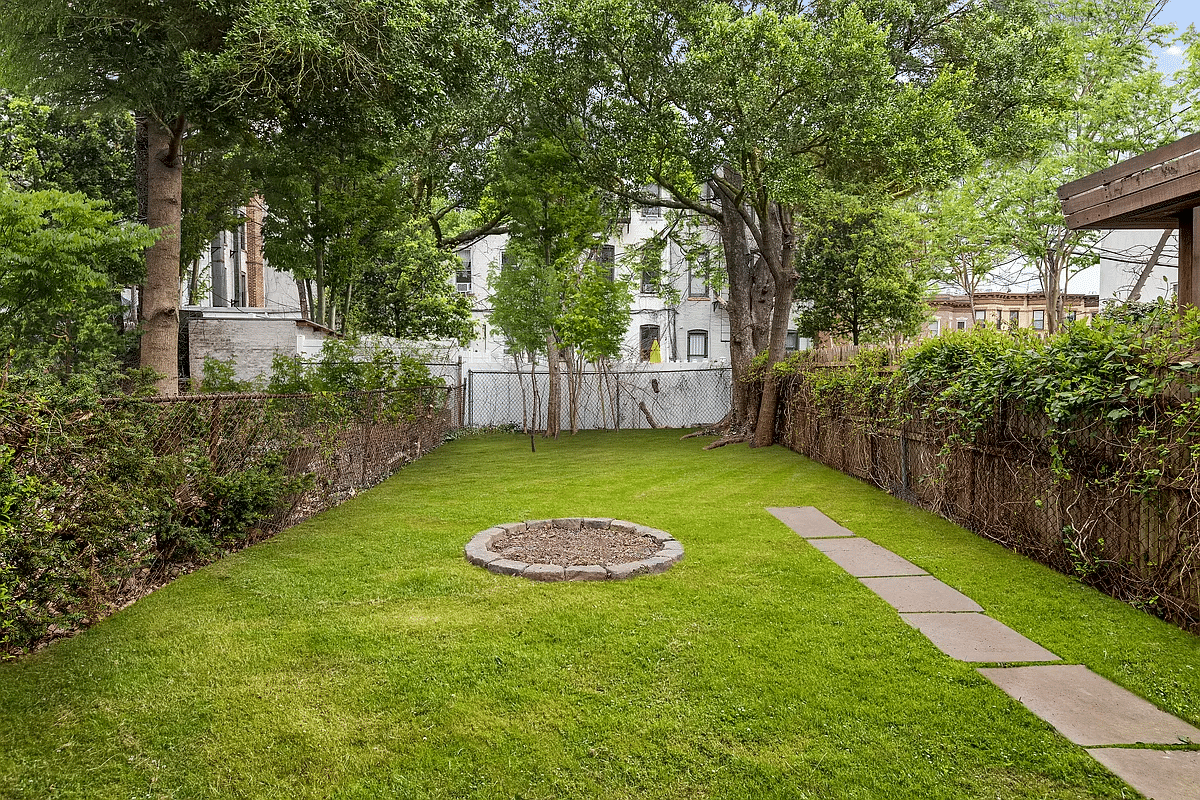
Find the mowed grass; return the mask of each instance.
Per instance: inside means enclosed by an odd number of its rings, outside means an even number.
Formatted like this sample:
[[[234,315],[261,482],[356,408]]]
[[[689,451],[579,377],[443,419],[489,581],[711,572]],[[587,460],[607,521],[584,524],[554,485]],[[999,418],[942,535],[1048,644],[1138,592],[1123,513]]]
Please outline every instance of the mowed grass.
[[[0,797],[535,798],[1131,798],[1135,793],[964,664],[946,657],[874,595],[764,511],[765,506],[815,505],[846,526],[898,552],[979,601],[991,614],[1072,662],[1084,664],[1195,724],[1200,724],[1200,640],[782,448],[701,450],[707,440],[679,440],[679,432],[585,433],[553,442],[506,435],[471,437],[450,443],[350,503],[168,586],[72,640],[0,668]],[[685,544],[686,559],[666,574],[623,582],[545,584],[493,575],[464,561],[461,548],[473,534],[497,522],[558,516],[613,516],[666,529]]]

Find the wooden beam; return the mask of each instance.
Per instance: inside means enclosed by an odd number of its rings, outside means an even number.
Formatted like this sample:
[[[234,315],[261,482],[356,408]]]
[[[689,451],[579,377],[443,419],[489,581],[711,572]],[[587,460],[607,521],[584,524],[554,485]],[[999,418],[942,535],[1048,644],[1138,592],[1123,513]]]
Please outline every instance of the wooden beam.
[[[1200,306],[1200,281],[1196,273],[1200,266],[1200,245],[1195,234],[1200,220],[1200,208],[1193,208],[1180,217],[1177,302],[1180,309]]]
[[[1200,172],[1200,151],[1155,167],[1147,171],[1114,181],[1090,191],[1067,198],[1062,203],[1064,214],[1071,215],[1088,208],[1166,183],[1186,175]]]
[[[1059,199],[1064,199],[1101,186],[1112,181],[1126,177],[1189,154],[1200,149],[1200,131],[1148,152],[1121,162],[1105,169],[1063,185],[1058,190]]]
[[[1157,206],[1166,206],[1175,203],[1183,204],[1191,196],[1195,200],[1187,205],[1200,204],[1200,173],[1178,176],[1172,180],[1091,207],[1067,216],[1067,227],[1074,230],[1094,226],[1105,227],[1104,222],[1118,217],[1152,211]]]

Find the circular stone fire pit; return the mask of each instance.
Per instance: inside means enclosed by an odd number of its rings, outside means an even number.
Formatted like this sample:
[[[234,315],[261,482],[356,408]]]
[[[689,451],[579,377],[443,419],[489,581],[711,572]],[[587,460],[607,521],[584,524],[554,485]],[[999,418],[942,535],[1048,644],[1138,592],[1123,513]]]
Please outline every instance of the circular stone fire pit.
[[[589,580],[616,580],[664,572],[683,557],[683,547],[675,538],[663,531],[626,521],[603,518],[561,518],[501,524],[476,534],[463,549],[467,560],[494,573],[505,575],[518,575],[539,581]]]

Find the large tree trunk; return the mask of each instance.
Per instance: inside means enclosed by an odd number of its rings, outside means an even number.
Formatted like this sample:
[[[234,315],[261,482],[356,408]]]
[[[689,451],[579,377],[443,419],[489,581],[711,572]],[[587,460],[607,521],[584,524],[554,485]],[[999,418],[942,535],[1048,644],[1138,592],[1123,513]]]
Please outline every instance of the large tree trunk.
[[[765,342],[763,319],[755,310],[756,300],[762,293],[764,272],[762,260],[752,254],[748,242],[746,225],[736,206],[736,199],[724,186],[717,186],[722,208],[720,230],[728,281],[729,301],[725,307],[729,316],[730,354],[732,377],[732,404],[734,427],[738,429],[748,429],[754,426],[758,406],[751,385],[747,379],[753,359]],[[736,191],[741,188],[741,176],[727,167],[724,175],[726,183]]]
[[[180,252],[182,171],[181,142],[186,120],[181,116],[167,127],[149,118],[140,118],[139,125],[143,128],[147,146],[147,156],[144,162],[146,193],[146,221],[150,228],[160,230],[159,238],[146,254],[146,278],[142,294],[143,314],[141,321],[140,366],[154,370],[160,376],[154,383],[159,395],[178,395],[179,304],[180,300]]]
[[[794,267],[795,241],[790,218],[776,203],[770,203],[765,219],[760,222],[761,233],[758,243],[775,284],[770,326],[767,366],[764,373],[763,388],[752,446],[765,447],[774,444],[776,431],[775,426],[778,401],[778,383],[772,367],[783,359],[795,288],[798,278]]]

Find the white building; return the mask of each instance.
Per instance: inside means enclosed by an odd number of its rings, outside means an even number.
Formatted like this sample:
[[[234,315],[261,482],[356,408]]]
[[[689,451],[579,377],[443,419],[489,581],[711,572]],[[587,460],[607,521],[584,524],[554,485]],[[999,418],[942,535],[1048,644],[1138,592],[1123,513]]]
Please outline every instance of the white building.
[[[650,363],[656,341],[662,365],[683,364],[720,366],[729,364],[729,318],[723,304],[728,294],[715,292],[696,271],[691,270],[681,249],[672,242],[664,251],[660,274],[632,275],[634,286],[631,323],[625,334],[621,361]],[[461,353],[465,362],[512,365],[512,356],[506,353],[503,336],[490,325],[491,297],[488,276],[501,262],[508,236],[490,236],[459,252],[462,268],[456,277],[456,289],[471,297],[476,328],[475,338]],[[621,257],[631,248],[645,241],[661,230],[664,224],[662,208],[634,209],[626,219],[619,221],[613,236],[597,243],[598,257],[622,271]],[[666,301],[658,280],[668,280],[680,299],[675,305]],[[719,244],[714,234],[706,234],[712,245]]]

